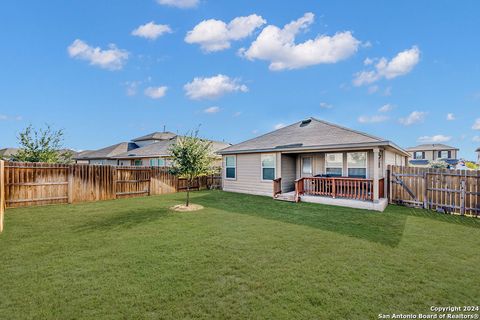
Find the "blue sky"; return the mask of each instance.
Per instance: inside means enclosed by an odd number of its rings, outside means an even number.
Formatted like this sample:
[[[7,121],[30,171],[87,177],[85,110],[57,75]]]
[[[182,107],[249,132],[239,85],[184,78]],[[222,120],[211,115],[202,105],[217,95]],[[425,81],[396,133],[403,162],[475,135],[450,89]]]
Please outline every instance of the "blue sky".
[[[183,133],[199,126],[201,136],[236,143],[310,116],[317,117],[392,140],[404,148],[428,141],[444,142],[461,148],[461,157],[473,159],[475,149],[480,146],[480,44],[478,40],[480,3],[476,1],[450,2],[420,1],[278,1],[149,0],[141,1],[59,1],[2,1],[0,5],[0,147],[15,146],[17,133],[30,123],[37,127],[47,123],[66,131],[65,146],[81,150],[98,148],[163,129]]]

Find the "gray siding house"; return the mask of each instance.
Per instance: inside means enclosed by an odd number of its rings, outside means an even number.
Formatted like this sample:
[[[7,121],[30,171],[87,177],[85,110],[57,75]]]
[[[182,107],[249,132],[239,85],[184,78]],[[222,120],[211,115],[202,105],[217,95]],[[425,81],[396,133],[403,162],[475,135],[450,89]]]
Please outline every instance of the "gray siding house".
[[[218,152],[223,155],[223,189],[227,191],[269,196],[282,200],[315,202],[378,210],[383,210],[387,204],[384,181],[387,165],[406,165],[409,154],[390,141],[331,123],[313,118],[309,118],[277,130],[229,147]]]
[[[455,147],[450,146],[443,144],[423,144],[415,147],[411,147],[406,149],[410,155],[409,164],[412,166],[421,167],[425,167],[429,165],[430,161],[434,161],[441,160],[446,162],[451,165],[456,165],[458,162],[458,153],[459,149]]]

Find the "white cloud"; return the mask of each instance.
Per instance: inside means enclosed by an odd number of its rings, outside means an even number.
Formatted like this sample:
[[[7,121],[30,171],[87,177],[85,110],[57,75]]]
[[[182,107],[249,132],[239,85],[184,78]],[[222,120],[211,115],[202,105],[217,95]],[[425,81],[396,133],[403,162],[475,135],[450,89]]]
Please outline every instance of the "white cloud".
[[[160,86],[158,87],[149,87],[144,90],[144,94],[149,97],[153,99],[158,99],[164,97],[168,88],[169,87],[164,86]]]
[[[413,70],[416,64],[418,64],[420,57],[420,51],[417,46],[413,46],[412,48],[399,53],[389,61],[383,57],[375,64],[375,70],[367,71],[363,71],[356,74],[353,83],[356,86],[360,86],[378,81],[383,78],[388,79],[392,79],[406,74]]]
[[[477,118],[475,122],[472,127],[472,129],[476,130],[480,130],[480,118]]]
[[[0,114],[0,120],[7,120],[8,118],[6,115]]]
[[[320,104],[320,108],[326,109],[330,109],[333,108],[333,105],[325,102],[321,102]]]
[[[74,58],[88,61],[92,65],[98,66],[105,69],[112,70],[118,70],[122,68],[128,58],[129,54],[126,50],[118,49],[114,44],[110,44],[108,49],[102,49],[98,47],[92,47],[82,40],[76,39],[68,48],[68,52],[70,57]]]
[[[236,117],[240,116],[242,113],[243,112],[238,111],[234,113],[233,116]]]
[[[417,139],[418,142],[423,143],[439,143],[446,142],[450,141],[452,137],[443,135],[439,134],[441,135],[427,136],[422,136]]]
[[[204,113],[206,113],[211,114],[216,113],[220,111],[220,108],[217,106],[214,106],[204,109]]]
[[[238,53],[248,59],[253,60],[257,59],[270,61],[269,69],[273,70],[296,69],[318,64],[333,63],[343,60],[353,55],[359,49],[360,41],[353,37],[352,33],[348,31],[344,32],[339,32],[332,36],[320,35],[313,39],[309,39],[302,43],[296,44],[295,38],[299,32],[308,28],[314,21],[314,13],[307,13],[302,17],[285,25],[282,29],[273,25],[269,25],[263,29],[257,38],[248,49],[241,49]]]
[[[406,126],[410,126],[410,125],[423,122],[427,114],[426,112],[416,111],[414,111],[406,117],[404,118],[400,118],[399,121],[402,124]]]
[[[480,142],[480,136],[474,136],[472,139],[473,142]]]
[[[276,130],[283,128],[286,126],[284,123],[279,123],[275,125],[274,128]]]
[[[390,86],[386,88],[385,89],[383,93],[384,96],[390,96],[392,93],[392,87]]]
[[[252,34],[254,30],[266,23],[266,21],[262,17],[254,14],[248,16],[238,17],[234,19],[227,24],[223,21],[214,19],[204,20],[198,24],[191,30],[187,34],[185,38],[185,42],[192,44],[199,44],[204,52],[209,52],[218,51],[226,49],[230,47],[232,41],[239,40]]]
[[[172,6],[175,7],[184,9],[187,8],[191,8],[195,7],[199,4],[199,0],[157,0],[158,3],[162,5]]]
[[[153,40],[166,33],[172,33],[172,32],[171,28],[167,25],[161,24],[156,24],[152,21],[150,22],[140,26],[131,32],[132,35],[149,39]]]
[[[363,61],[364,65],[370,65],[374,63],[374,60],[370,58],[367,57],[364,61],[364,63]]]
[[[23,120],[23,117],[19,115],[15,116],[10,116],[2,114],[0,114],[0,121],[4,121],[11,120],[19,121]]]
[[[247,86],[243,84],[239,83],[239,79],[232,79],[225,75],[219,74],[209,78],[205,78],[197,77],[193,79],[193,81],[188,83],[184,85],[184,90],[186,91],[186,95],[191,99],[195,100],[202,99],[211,99],[219,97],[227,93],[236,92],[247,92],[248,90]]]
[[[448,121],[452,121],[456,119],[454,114],[452,113],[448,113],[446,118]]]
[[[372,116],[361,116],[358,118],[358,122],[361,123],[378,123],[387,121],[389,119],[387,116],[381,115],[376,115]]]
[[[380,112],[389,112],[389,111],[393,110],[393,105],[389,104],[386,104],[384,105],[377,110]]]
[[[125,83],[126,89],[126,95],[129,96],[134,96],[136,95],[138,90],[137,90],[140,83],[141,82],[135,81],[129,81]]]

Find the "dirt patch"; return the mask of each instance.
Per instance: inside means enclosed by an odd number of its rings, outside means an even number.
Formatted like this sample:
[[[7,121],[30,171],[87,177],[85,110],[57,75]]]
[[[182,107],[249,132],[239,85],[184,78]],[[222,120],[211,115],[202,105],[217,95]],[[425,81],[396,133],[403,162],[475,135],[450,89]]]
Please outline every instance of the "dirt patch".
[[[172,210],[180,212],[187,212],[196,211],[204,209],[205,208],[201,205],[195,204],[191,204],[188,206],[187,206],[184,204],[178,204],[180,205],[176,205],[170,208]]]

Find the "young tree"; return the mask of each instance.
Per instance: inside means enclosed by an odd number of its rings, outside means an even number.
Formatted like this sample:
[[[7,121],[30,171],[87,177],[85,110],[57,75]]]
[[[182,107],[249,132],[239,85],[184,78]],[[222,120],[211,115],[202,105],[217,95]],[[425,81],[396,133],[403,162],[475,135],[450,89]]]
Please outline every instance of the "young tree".
[[[20,149],[14,157],[14,161],[36,162],[59,163],[59,162],[66,163],[71,161],[72,156],[71,152],[62,150],[62,145],[64,134],[63,130],[53,130],[50,125],[47,125],[45,129],[34,129],[31,124],[19,134],[18,139]]]
[[[198,138],[198,131],[196,131],[188,136],[178,137],[176,142],[170,149],[173,158],[171,172],[179,177],[187,179],[186,207],[188,207],[190,203],[190,189],[194,180],[199,177],[208,175],[213,173],[213,158],[211,150],[211,142]]]

